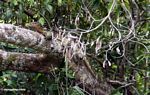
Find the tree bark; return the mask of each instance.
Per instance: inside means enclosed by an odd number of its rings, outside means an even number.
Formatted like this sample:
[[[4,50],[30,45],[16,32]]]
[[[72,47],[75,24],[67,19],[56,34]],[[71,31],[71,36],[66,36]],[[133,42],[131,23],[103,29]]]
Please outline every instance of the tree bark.
[[[9,43],[20,46],[25,47],[27,47],[35,49],[38,53],[39,54],[32,54],[22,53],[12,52],[0,51],[0,69],[9,70],[27,71],[42,72],[47,73],[45,72],[50,72],[52,69],[52,67],[57,67],[62,63],[65,56],[64,57],[63,50],[62,39],[56,39],[46,40],[44,36],[36,32],[26,29],[22,28],[9,24],[0,24],[0,41],[7,43]],[[87,60],[84,59],[83,55],[80,54],[82,53],[79,53],[72,57],[73,58],[69,61],[67,61],[69,66],[75,73],[75,78],[82,88],[84,88],[93,95],[109,95],[111,91],[112,88],[111,87],[107,82],[101,81],[96,77],[95,72],[94,74],[91,68],[90,70],[90,65],[87,64]],[[69,44],[70,46],[71,41],[75,40],[73,39],[66,40],[66,41],[70,41]],[[61,34],[57,35],[55,36],[57,37],[61,36],[59,35]]]
[[[34,72],[49,73],[54,70],[61,65],[62,62],[63,64],[63,59],[58,56],[57,57],[52,55],[53,56],[48,56],[44,54],[32,54],[22,53],[12,52],[8,52],[0,50],[0,70],[12,70],[19,71],[30,72]]]

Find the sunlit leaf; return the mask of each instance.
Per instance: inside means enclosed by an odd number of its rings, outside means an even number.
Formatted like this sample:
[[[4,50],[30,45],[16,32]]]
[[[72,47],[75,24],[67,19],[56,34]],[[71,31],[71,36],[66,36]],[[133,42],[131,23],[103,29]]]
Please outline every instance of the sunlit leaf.
[[[62,0],[58,0],[58,6],[61,6],[62,4]]]
[[[39,23],[42,25],[44,25],[45,22],[44,18],[41,17],[39,20]]]
[[[12,0],[12,1],[14,5],[18,5],[18,1],[16,0]]]

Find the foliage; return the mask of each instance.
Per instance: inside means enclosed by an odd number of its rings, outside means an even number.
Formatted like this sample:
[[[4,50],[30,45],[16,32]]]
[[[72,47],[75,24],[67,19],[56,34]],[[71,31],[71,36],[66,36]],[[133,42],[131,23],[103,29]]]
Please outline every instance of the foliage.
[[[22,27],[26,27],[26,24],[30,23],[34,21],[38,22],[49,30],[54,30],[61,29],[67,31],[73,35],[80,37],[79,41],[84,44],[86,47],[85,53],[90,57],[89,59],[93,68],[102,79],[106,79],[113,80],[115,90],[113,92],[114,95],[121,95],[124,93],[129,94],[130,92],[134,94],[141,95],[148,95],[150,86],[150,51],[150,14],[150,5],[148,0],[2,0],[0,3],[0,23],[12,23],[16,25],[21,25]],[[40,92],[44,94],[49,92],[57,95],[58,93],[72,93],[69,95],[84,95],[83,93],[85,91],[74,85],[74,79],[73,72],[69,71],[66,75],[66,67],[60,70],[62,72],[55,72],[53,78],[49,77],[49,75],[37,74],[25,74],[25,76],[19,72],[11,72],[3,71],[3,74],[0,78],[0,84],[6,87],[13,87],[11,88],[20,87],[26,88],[33,92],[40,93]],[[19,47],[8,45],[1,43],[1,48],[6,47],[5,49],[8,51],[13,51],[20,50],[26,52],[35,52],[30,49],[23,49]],[[69,92],[64,92],[64,90],[68,91]]]

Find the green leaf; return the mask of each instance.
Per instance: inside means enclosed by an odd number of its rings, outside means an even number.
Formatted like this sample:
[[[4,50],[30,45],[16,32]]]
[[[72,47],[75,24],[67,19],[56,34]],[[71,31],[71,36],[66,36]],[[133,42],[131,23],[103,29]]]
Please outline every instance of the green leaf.
[[[39,73],[35,76],[36,77],[32,79],[34,80],[38,80],[38,78],[43,74]]]
[[[47,5],[46,7],[47,11],[50,11],[48,12],[52,14],[53,12],[53,7],[51,5]]]
[[[81,89],[77,86],[72,87],[79,93],[82,95],[85,95]]]
[[[44,25],[45,21],[43,17],[41,17],[38,22],[42,25]]]
[[[62,4],[62,0],[58,0],[58,6],[61,6]]]
[[[14,5],[18,5],[18,1],[16,0],[14,0],[12,1]]]
[[[44,4],[46,5],[50,2],[52,1],[50,0],[44,0]]]
[[[48,86],[48,90],[51,92],[52,95],[53,92],[58,90],[58,84],[50,84],[52,85]]]
[[[7,9],[6,14],[6,18],[11,18],[12,14],[12,11],[9,9]]]
[[[13,82],[10,80],[8,80],[6,81],[7,85],[12,85]]]
[[[29,0],[29,2],[30,6],[34,5],[35,1],[33,0]]]

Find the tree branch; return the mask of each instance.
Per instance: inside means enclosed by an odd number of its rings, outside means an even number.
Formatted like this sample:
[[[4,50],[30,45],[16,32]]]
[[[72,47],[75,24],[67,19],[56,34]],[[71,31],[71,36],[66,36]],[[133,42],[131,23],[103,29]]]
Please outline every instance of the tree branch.
[[[58,67],[62,64],[60,63],[63,63],[63,59],[58,56],[57,57],[55,56],[48,56],[44,54],[32,54],[22,53],[12,52],[8,52],[0,50],[0,62],[1,60],[0,65],[1,63],[0,68],[0,70],[11,70],[18,71],[31,72],[35,72],[50,73],[50,71],[54,70],[56,68],[54,67]]]
[[[44,36],[36,32],[22,28],[13,25],[7,24],[0,24],[0,40],[6,43],[10,43],[21,46],[25,47],[29,47],[34,49],[44,54],[28,54],[22,53],[10,52],[0,51],[1,69],[7,70],[5,69],[11,70],[26,71],[43,72],[47,72],[51,70],[51,67],[56,67],[60,65],[63,61],[63,57],[67,58],[66,63],[67,61],[69,66],[75,73],[75,79],[79,82],[81,87],[85,87],[91,94],[100,95],[109,95],[109,94],[111,90],[111,86],[106,82],[101,82],[96,76],[92,69],[90,69],[90,66],[85,59],[84,49],[85,49],[82,43],[75,43],[78,42],[78,38],[75,37],[70,34],[64,34],[60,32],[58,32],[58,34],[53,35],[51,40],[46,40]]]
[[[45,37],[42,35],[38,33],[27,29],[21,28],[20,27],[9,24],[0,24],[0,40],[7,43],[11,43],[17,45],[25,47],[29,47],[38,50],[36,51],[49,52],[51,51],[51,43],[50,41],[46,41]]]

